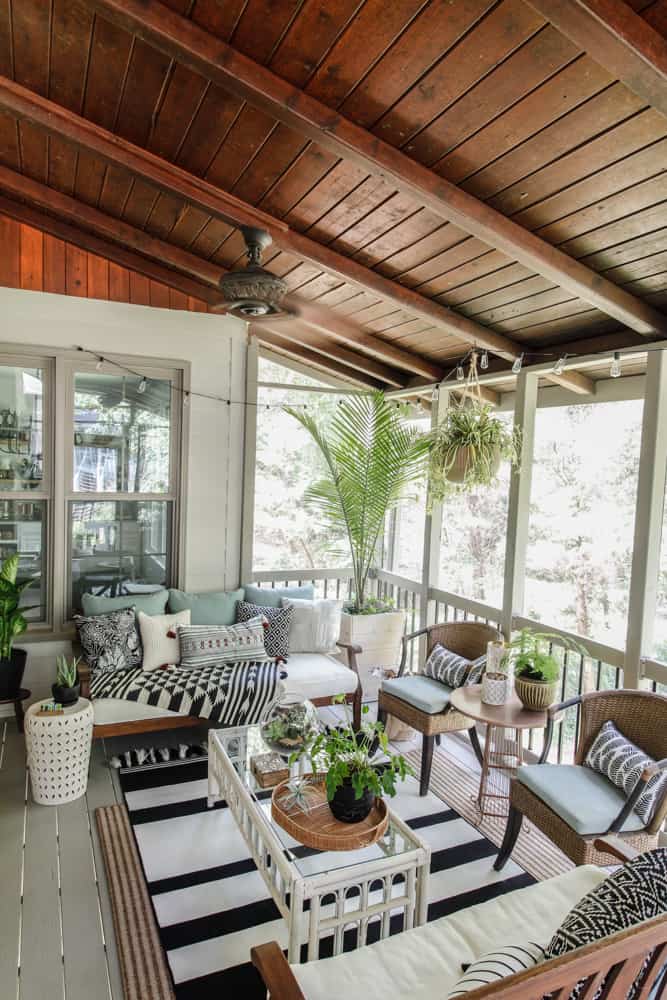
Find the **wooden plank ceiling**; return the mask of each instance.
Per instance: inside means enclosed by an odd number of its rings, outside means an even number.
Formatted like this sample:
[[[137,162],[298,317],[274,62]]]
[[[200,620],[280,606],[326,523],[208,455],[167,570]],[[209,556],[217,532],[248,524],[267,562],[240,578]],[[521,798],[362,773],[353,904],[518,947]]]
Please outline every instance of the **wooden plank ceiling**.
[[[667,0],[614,2],[614,23],[605,23],[602,0],[534,0],[225,0],[0,0],[0,213],[215,306],[219,274],[243,263],[243,242],[235,224],[254,221],[273,234],[266,266],[286,279],[298,317],[259,324],[255,331],[269,345],[375,385],[404,386],[412,379],[431,381],[444,376],[473,343],[489,349],[501,369],[523,352],[527,361],[585,342],[587,350],[662,338],[667,332],[667,122],[665,102]],[[586,373],[552,377],[584,394],[594,389]],[[572,7],[597,20],[589,45]]]

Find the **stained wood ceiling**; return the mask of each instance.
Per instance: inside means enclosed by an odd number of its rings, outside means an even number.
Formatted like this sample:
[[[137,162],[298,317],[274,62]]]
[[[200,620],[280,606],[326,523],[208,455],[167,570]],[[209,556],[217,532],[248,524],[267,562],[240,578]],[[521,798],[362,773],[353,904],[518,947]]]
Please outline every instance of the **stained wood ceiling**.
[[[667,0],[612,3],[619,25],[604,19],[604,0],[534,0],[224,0],[0,0],[0,211],[99,253],[108,245],[170,272],[212,306],[221,270],[242,265],[243,242],[234,222],[257,220],[275,237],[267,266],[286,279],[294,301],[308,302],[297,319],[257,326],[258,335],[282,350],[307,351],[386,386],[442,377],[473,342],[490,348],[504,366],[520,352],[542,352],[585,339],[604,347],[613,333],[628,345],[667,334],[667,120],[665,116]],[[600,30],[582,29],[574,8],[595,19]],[[593,384],[584,376],[568,384],[585,394]]]

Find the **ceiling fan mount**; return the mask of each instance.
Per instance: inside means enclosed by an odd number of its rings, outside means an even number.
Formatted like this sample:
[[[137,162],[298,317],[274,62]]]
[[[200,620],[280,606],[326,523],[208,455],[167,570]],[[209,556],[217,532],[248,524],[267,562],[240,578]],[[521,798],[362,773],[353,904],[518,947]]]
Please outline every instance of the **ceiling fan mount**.
[[[226,311],[245,318],[254,319],[281,313],[281,302],[287,291],[287,286],[284,281],[261,266],[262,251],[272,243],[271,236],[265,231],[256,227],[240,226],[246,245],[247,264],[241,269],[228,272],[220,278],[219,287],[226,305]]]

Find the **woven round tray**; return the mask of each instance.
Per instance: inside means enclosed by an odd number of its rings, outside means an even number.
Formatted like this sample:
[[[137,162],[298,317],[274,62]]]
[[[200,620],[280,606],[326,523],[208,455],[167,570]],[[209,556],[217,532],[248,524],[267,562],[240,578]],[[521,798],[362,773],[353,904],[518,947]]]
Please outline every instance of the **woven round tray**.
[[[388,824],[389,814],[384,800],[377,798],[371,812],[365,820],[353,824],[341,822],[334,817],[327,801],[324,775],[316,775],[309,780],[315,792],[308,799],[308,811],[304,812],[297,804],[284,805],[284,799],[290,795],[289,781],[284,781],[275,787],[272,796],[271,812],[273,820],[295,840],[303,845],[322,851],[349,851],[372,845],[385,833]]]

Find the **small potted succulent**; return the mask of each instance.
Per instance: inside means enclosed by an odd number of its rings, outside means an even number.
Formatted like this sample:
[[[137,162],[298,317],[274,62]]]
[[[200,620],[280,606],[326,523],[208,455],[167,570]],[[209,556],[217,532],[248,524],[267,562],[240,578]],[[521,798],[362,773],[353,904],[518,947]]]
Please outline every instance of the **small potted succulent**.
[[[508,644],[504,663],[513,667],[514,673],[516,694],[526,709],[533,711],[544,711],[554,703],[558,695],[561,675],[561,666],[549,650],[549,644],[555,640],[566,649],[586,655],[585,649],[575,642],[563,636],[551,633],[536,632],[528,628],[523,628]]]
[[[336,819],[346,823],[359,823],[368,816],[376,799],[384,795],[395,796],[397,780],[404,780],[412,771],[403,756],[389,753],[388,739],[382,723],[363,723],[360,731],[355,731],[348,716],[345,724],[320,733],[306,750],[317,768],[326,772],[326,791],[330,809]],[[380,763],[372,764],[372,758],[379,747],[385,755]],[[369,710],[365,705],[364,712]]]
[[[63,655],[58,655],[56,662],[56,680],[52,687],[53,700],[63,705],[73,704],[80,698],[80,684],[78,678],[78,670],[79,658],[75,657],[70,661]]]
[[[17,583],[19,564],[19,554],[15,554],[4,560],[0,569],[0,700],[13,700],[19,695],[27,659],[27,650],[12,647],[14,639],[28,628],[24,613],[32,608],[19,608],[22,593],[35,579],[30,578],[21,583]]]

